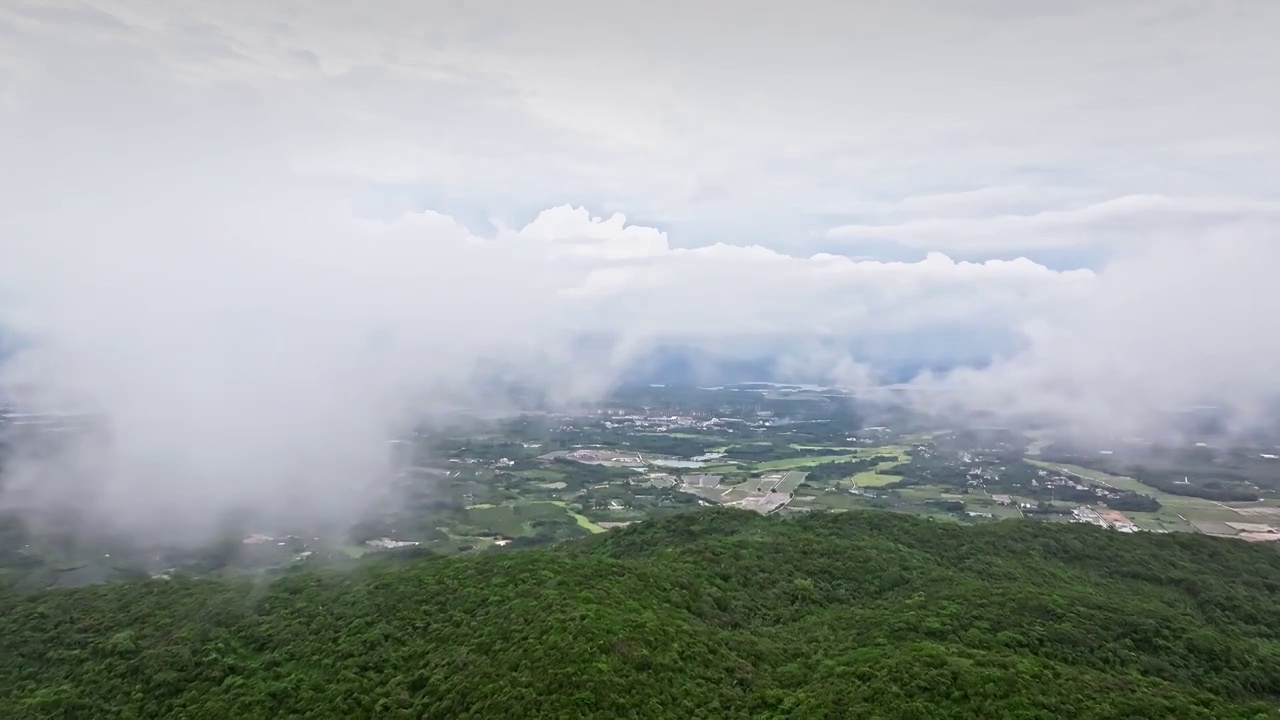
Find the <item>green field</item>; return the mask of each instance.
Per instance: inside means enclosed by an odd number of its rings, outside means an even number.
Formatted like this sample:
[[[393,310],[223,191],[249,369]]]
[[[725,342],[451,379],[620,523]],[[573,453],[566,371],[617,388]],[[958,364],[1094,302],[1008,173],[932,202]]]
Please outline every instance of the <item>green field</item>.
[[[577,522],[579,526],[592,533],[597,533],[604,532],[605,528],[592,522],[592,521],[580,514],[575,512],[569,512]]]
[[[902,480],[901,476],[879,474],[874,470],[868,470],[856,474],[852,479],[853,484],[859,487],[871,488],[884,486]],[[887,463],[891,466],[897,463]]]
[[[806,496],[804,500],[792,503],[797,507],[807,507],[822,510],[840,510],[865,509],[869,507],[867,499],[844,492],[822,492],[812,496]]]
[[[782,470],[806,467],[833,462],[853,461],[860,458],[859,454],[845,454],[841,455],[829,455],[794,458],[764,462],[757,465],[756,469],[761,471],[774,470]]]
[[[970,506],[966,501],[966,510],[970,510],[980,512],[988,512],[994,515],[998,519],[1020,518],[1024,516],[1017,507],[999,505],[994,503],[988,506],[980,506],[976,505]]]
[[[682,439],[689,439],[702,440],[710,442],[715,442],[719,441],[726,442],[730,439],[722,436],[711,434],[702,434],[678,432],[645,432],[639,434],[651,436],[659,436]]]
[[[555,482],[564,480],[565,474],[559,471],[547,469],[532,469],[519,471],[516,475],[522,478],[551,482]]]
[[[920,485],[916,486],[906,487],[897,490],[898,496],[907,501],[920,502],[930,500],[940,500],[943,493],[950,494],[954,493],[954,488],[945,486],[931,485]]]
[[[548,500],[499,505],[481,504],[470,506],[466,509],[466,524],[469,530],[480,532],[489,532],[516,537],[530,536],[535,534],[528,523],[534,519],[550,517],[567,513],[573,517],[580,526],[591,532],[603,532],[602,528],[572,510],[564,502]]]
[[[696,471],[703,474],[722,474],[744,470],[741,466],[733,464],[724,464],[720,465],[713,465],[700,468],[696,468]]]
[[[953,430],[946,429],[942,430],[907,434],[900,437],[901,441],[909,443],[922,443],[930,441],[938,437],[951,434]]]
[[[909,448],[903,445],[884,445],[873,447],[865,448],[863,453],[869,456],[880,455],[891,455],[896,456],[899,462],[907,462],[911,459],[908,454]]]
[[[1149,513],[1129,512],[1125,513],[1139,528],[1151,531],[1180,532],[1189,532],[1194,533],[1199,532],[1194,526],[1178,517],[1178,515],[1163,510],[1155,513]]]
[[[885,455],[895,455],[898,460],[882,462],[873,469],[858,473],[851,479],[855,486],[862,487],[880,487],[902,480],[901,476],[879,474],[879,471],[889,470],[910,462],[910,457],[906,454],[908,449],[903,446],[883,446],[867,449],[868,456]]]
[[[592,533],[598,533],[605,532],[606,528],[600,526],[593,522],[585,516],[571,509],[568,504],[562,501],[547,501],[546,504],[558,506],[573,517],[579,526]]]

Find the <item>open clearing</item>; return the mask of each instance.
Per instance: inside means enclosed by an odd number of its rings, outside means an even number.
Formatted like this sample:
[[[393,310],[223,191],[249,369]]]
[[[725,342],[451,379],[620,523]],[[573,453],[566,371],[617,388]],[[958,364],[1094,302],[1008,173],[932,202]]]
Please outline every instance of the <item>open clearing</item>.
[[[856,474],[852,479],[855,486],[868,488],[881,487],[901,480],[902,476],[880,474],[873,470],[868,470]]]
[[[782,470],[806,467],[827,463],[849,461],[859,459],[859,454],[846,454],[842,455],[832,455],[814,456],[764,462],[757,465],[757,469],[764,471],[773,470]]]
[[[737,465],[729,464],[722,464],[718,465],[710,465],[699,468],[698,469],[707,474],[723,474],[742,470],[743,468]]]
[[[1228,525],[1226,522],[1214,520],[1194,520],[1192,523],[1196,529],[1203,533],[1212,535],[1223,536],[1234,536],[1239,534],[1239,530]]]
[[[893,455],[898,459],[880,463],[875,468],[858,473],[852,478],[854,485],[860,487],[879,487],[890,484],[902,479],[901,476],[880,474],[880,471],[890,470],[910,462],[910,458],[905,447],[901,446],[884,446],[876,448],[872,448],[868,451],[871,457],[878,455]]]
[[[742,486],[734,486],[721,492],[718,488],[710,492],[720,492],[719,496],[715,499],[719,502],[727,504],[744,500],[753,495],[749,490]]]
[[[1153,531],[1178,532],[1199,532],[1193,525],[1172,513],[1163,510],[1156,513],[1125,512],[1126,516],[1141,529]]]
[[[547,504],[558,506],[571,515],[580,526],[592,533],[598,533],[605,532],[605,528],[593,522],[585,516],[571,509],[568,504],[562,501],[547,501]]]
[[[779,493],[794,493],[804,481],[808,473],[801,471],[788,471],[776,488]]]
[[[501,505],[477,505],[468,507],[466,512],[468,524],[478,528],[486,528],[498,533],[514,537],[520,537],[535,534],[528,523],[537,518],[552,517],[566,513],[572,516],[579,526],[593,533],[603,532],[605,530],[584,516],[570,509],[568,505],[562,501],[545,500]]]
[[[662,436],[672,438],[702,440],[710,442],[728,442],[732,439],[714,434],[702,434],[679,432],[645,432],[639,434],[651,436]]]
[[[537,480],[549,482],[555,482],[564,480],[565,476],[563,472],[547,469],[533,469],[529,470],[523,470],[516,473],[517,477],[533,480]]]

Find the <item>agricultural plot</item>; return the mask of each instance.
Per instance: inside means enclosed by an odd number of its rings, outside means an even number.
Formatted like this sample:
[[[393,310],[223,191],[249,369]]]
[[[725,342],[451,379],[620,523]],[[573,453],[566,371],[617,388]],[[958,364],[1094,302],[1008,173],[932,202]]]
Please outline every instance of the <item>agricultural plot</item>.
[[[1195,526],[1172,513],[1162,510],[1161,512],[1151,513],[1130,512],[1125,513],[1136,526],[1144,530],[1159,532],[1200,532]]]
[[[1097,483],[1131,491],[1153,497],[1163,505],[1158,522],[1160,528],[1172,531],[1197,531],[1200,523],[1227,522],[1247,520],[1245,509],[1206,499],[1171,494],[1144,484],[1134,478],[1124,477],[1069,464],[1049,463],[1028,459],[1030,464]]]
[[[1208,501],[1200,500],[1198,504],[1179,504],[1165,503],[1161,500],[1166,513],[1180,515],[1189,521],[1200,520],[1214,520],[1226,522],[1233,522],[1248,521],[1252,518],[1241,514],[1235,509]]]
[[[565,477],[564,473],[559,471],[548,469],[532,469],[519,471],[516,476],[524,479],[535,480],[545,482],[556,482],[563,481]]]
[[[1018,508],[1010,506],[1004,506],[996,505],[984,511],[990,512],[996,519],[1014,519],[1023,517],[1023,513]]]
[[[604,532],[605,528],[596,524],[584,515],[575,511],[562,501],[551,501],[544,504],[557,506],[574,518],[578,525],[589,532],[594,533]]]
[[[764,514],[774,511],[787,504],[788,500],[788,496],[780,493],[770,493],[768,494],[755,494],[735,504],[743,509],[750,510]]]
[[[859,459],[860,454],[843,454],[841,455],[830,455],[814,456],[771,461],[758,464],[756,468],[761,471],[784,470],[807,467],[832,462],[841,462]]]
[[[1280,508],[1267,504],[1272,501],[1265,500],[1255,504],[1230,503],[1226,504],[1233,509],[1239,514],[1244,517],[1257,518],[1262,521],[1280,520]]]
[[[804,481],[809,473],[802,471],[788,471],[776,488],[779,493],[794,493]]]
[[[700,468],[704,473],[713,474],[723,474],[743,470],[741,466],[733,464],[720,464],[718,465],[711,465]]]
[[[720,493],[714,496],[716,501],[726,504],[730,504],[742,501],[750,497],[753,493],[742,486],[734,486],[724,490],[718,488],[710,491],[712,493]]]
[[[683,476],[681,483],[687,487],[696,488],[712,488],[716,487],[720,484],[721,476],[712,474],[692,474]]]
[[[694,486],[680,486],[680,491],[686,493],[691,494],[711,502],[719,503],[726,502],[723,495],[733,487],[726,487],[702,488]]]
[[[500,505],[479,504],[466,508],[464,523],[467,530],[473,530],[477,534],[488,532],[517,537],[530,536],[536,534],[530,525],[532,521],[542,518],[562,517],[567,514],[573,515],[577,520],[578,515],[569,511],[564,503],[552,501],[542,501]],[[589,530],[595,526],[583,516],[577,523]]]
[[[902,476],[880,474],[874,470],[869,470],[855,474],[852,479],[852,483],[858,487],[869,488],[882,487],[901,480]]]
[[[1224,522],[1215,520],[1194,520],[1190,522],[1199,532],[1211,535],[1220,536],[1236,536],[1240,531]]]
[[[795,496],[789,506],[790,507],[801,509],[812,509],[821,505],[817,496],[809,495]]]
[[[881,471],[887,471],[910,462],[910,457],[907,453],[907,448],[903,446],[882,446],[875,448],[870,448],[867,452],[869,456],[883,455],[895,455],[896,460],[883,462],[871,469],[856,474],[852,479],[853,484],[858,487],[872,488],[885,486],[898,481],[902,476],[881,474]]]
[[[803,502],[796,501],[799,507],[808,507],[814,509],[831,510],[835,511],[866,508],[875,506],[868,499],[845,492],[825,492],[812,496],[806,496]]]
[[[929,485],[921,485],[898,489],[896,492],[901,498],[908,501],[921,502],[932,500],[939,500],[943,494],[950,494],[953,488],[943,486]]]
[[[1005,505],[1001,505],[990,501],[980,503],[971,501],[971,496],[967,496],[960,501],[965,502],[967,511],[990,513],[995,519],[1010,519],[1023,517],[1022,513],[1017,507]]]
[[[1072,476],[1088,481],[1153,497],[1163,504],[1181,501],[1197,501],[1197,499],[1173,495],[1144,484],[1137,480],[1129,477],[1115,475],[1074,465],[1057,463],[1050,463],[1029,458],[1027,462],[1034,466]]]
[[[741,485],[751,493],[756,494],[761,494],[773,492],[783,480],[787,473],[771,473],[760,477],[747,480],[747,481]]]
[[[943,429],[935,431],[912,433],[901,436],[900,441],[916,444],[928,442],[940,437],[952,434],[952,430]]]

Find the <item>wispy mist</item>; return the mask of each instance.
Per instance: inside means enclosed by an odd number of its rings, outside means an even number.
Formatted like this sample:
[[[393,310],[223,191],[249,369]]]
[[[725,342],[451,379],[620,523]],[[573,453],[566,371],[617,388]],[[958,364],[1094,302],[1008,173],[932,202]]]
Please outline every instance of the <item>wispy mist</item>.
[[[93,413],[102,429],[64,452],[9,459],[0,504],[72,505],[104,522],[159,536],[201,535],[246,506],[280,520],[349,520],[388,476],[387,440],[419,418],[467,406],[506,410],[510,400],[484,377],[519,379],[566,403],[599,397],[635,359],[662,343],[680,342],[726,358],[772,356],[779,374],[872,390],[887,378],[864,350],[891,339],[902,356],[964,341],[966,358],[986,354],[984,368],[925,375],[908,384],[921,409],[1092,433],[1162,433],[1169,409],[1208,404],[1229,410],[1237,431],[1260,425],[1280,398],[1274,318],[1280,310],[1273,188],[1248,182],[1277,147],[1274,130],[1244,122],[1280,104],[1265,82],[1239,86],[1257,112],[1223,115],[1241,61],[1192,36],[1197,17],[1174,18],[1166,41],[1180,48],[1195,40],[1208,58],[1194,68],[1128,67],[1142,3],[1114,16],[1113,36],[1096,36],[1102,5],[1078,16],[986,18],[971,29],[1000,37],[931,57],[958,18],[935,8],[927,22],[884,3],[874,14],[910,41],[900,50],[842,34],[887,26],[812,2],[797,17],[752,21],[704,49],[711,15],[641,32],[671,33],[670,57],[602,16],[590,47],[574,42],[575,23],[539,19],[554,52],[488,14],[427,12],[400,4],[375,17],[313,2],[292,16],[272,4],[190,4],[165,10],[124,1],[0,11],[0,274],[0,327],[22,347],[5,347],[0,386],[24,407]],[[1206,9],[1204,21],[1260,52],[1274,45],[1256,33],[1271,10],[1260,4],[1256,23]],[[1034,37],[1080,49],[1073,37],[1096,39],[1089,57],[1059,68],[1064,53],[1010,46],[1007,38]],[[824,29],[819,42],[773,41],[774,21]],[[877,70],[898,53],[919,72],[895,84]],[[1133,82],[1097,83],[1121,75],[1159,93],[1173,106],[1129,98]],[[355,211],[390,196],[397,211],[370,218]],[[831,87],[859,87],[829,113]],[[1191,83],[1219,99],[1190,107]],[[1177,120],[1152,136],[1152,116]],[[707,60],[749,56],[743,68]],[[905,92],[925,77],[932,94]]]

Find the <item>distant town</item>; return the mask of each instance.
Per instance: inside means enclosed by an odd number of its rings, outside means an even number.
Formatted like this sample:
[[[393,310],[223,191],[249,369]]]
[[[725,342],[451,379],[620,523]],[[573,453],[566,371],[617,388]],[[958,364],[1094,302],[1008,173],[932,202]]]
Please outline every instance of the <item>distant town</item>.
[[[101,552],[23,527],[21,516],[8,516],[2,537],[6,578],[37,585],[74,585],[138,573],[165,578],[178,573],[268,572],[301,564],[342,563],[377,551],[452,554],[537,545],[607,531],[642,520],[719,504],[771,516],[876,509],[915,514],[941,522],[974,523],[1022,520],[1088,524],[1120,533],[1199,533],[1251,542],[1280,541],[1280,447],[1221,447],[1198,441],[1169,448],[1119,439],[1103,447],[1083,447],[1047,435],[1000,428],[940,428],[895,407],[865,407],[843,393],[809,387],[749,384],[718,388],[644,386],[619,391],[607,403],[567,413],[534,412],[450,427],[421,428],[387,440],[392,463],[391,501],[372,507],[363,519],[340,534],[293,527],[246,527],[238,542],[200,551],[144,548],[104,541]],[[0,416],[0,435],[8,446],[53,441],[59,434],[93,429],[97,420],[82,414],[4,411]]]

